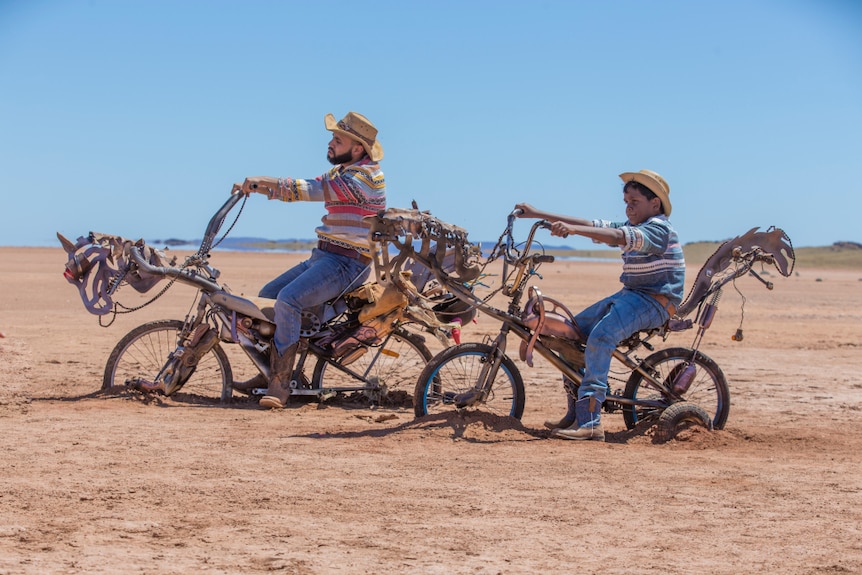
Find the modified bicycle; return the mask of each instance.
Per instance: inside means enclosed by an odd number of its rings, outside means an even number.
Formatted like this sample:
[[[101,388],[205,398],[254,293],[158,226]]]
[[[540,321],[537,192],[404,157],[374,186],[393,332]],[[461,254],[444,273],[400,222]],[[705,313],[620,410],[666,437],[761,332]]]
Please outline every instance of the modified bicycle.
[[[73,242],[57,234],[68,256],[63,276],[78,289],[86,310],[100,317],[132,312],[154,302],[176,282],[197,288],[195,301],[185,319],[168,319],[141,324],[122,337],[108,356],[101,389],[124,386],[147,392],[161,392],[170,397],[178,392],[226,400],[234,393],[233,370],[224,345],[237,344],[259,372],[260,387],[244,388],[244,394],[264,395],[270,375],[269,353],[275,331],[273,299],[240,297],[231,293],[227,285],[219,283],[220,271],[210,264],[212,250],[226,237],[242,212],[246,196],[234,193],[211,218],[198,250],[179,264],[142,240],[132,241],[120,236],[92,233]],[[419,308],[401,291],[369,281],[316,308],[303,311],[300,347],[291,384],[293,396],[311,396],[324,400],[339,394],[358,393],[379,404],[397,389],[409,393],[432,354],[421,332],[432,334],[447,345],[457,341],[459,324],[448,321],[455,316],[469,322],[470,313],[451,312],[464,304],[430,280],[430,273],[417,268],[422,285],[413,284],[411,262],[400,273],[399,289],[423,298]],[[127,284],[140,293],[148,293],[164,280],[169,282],[144,304],[130,308],[114,301],[117,291]],[[243,200],[234,222],[221,238],[217,238],[225,218]]]
[[[538,229],[551,229],[548,220],[535,221],[525,242],[516,246],[512,229],[520,211],[509,213],[505,230],[483,263],[479,246],[467,247],[465,237],[434,234],[442,225],[430,215],[416,210],[412,212],[395,211],[379,219],[371,234],[379,241],[389,241],[398,247],[401,262],[416,260],[432,271],[439,284],[465,304],[502,323],[497,337],[451,346],[434,357],[420,373],[414,392],[414,409],[416,417],[453,410],[483,410],[520,419],[525,407],[524,383],[519,368],[507,353],[507,340],[510,333],[520,339],[519,357],[532,368],[535,352],[550,362],[563,376],[565,391],[574,399],[583,376],[585,343],[578,339],[573,313],[559,300],[546,296],[529,281],[537,276],[540,265],[554,261],[534,239]],[[771,228],[764,233],[755,228],[722,244],[700,269],[693,285],[674,316],[662,327],[632,334],[615,349],[615,379],[621,389],[611,389],[602,408],[608,413],[621,412],[628,430],[643,422],[658,424],[656,437],[660,442],[671,438],[682,424],[697,423],[712,429],[723,429],[730,411],[730,393],[727,379],[717,363],[697,348],[714,319],[724,286],[750,274],[771,290],[774,286],[753,269],[756,264],[773,265],[782,276],[789,277],[795,265],[795,254],[789,238],[781,229]],[[489,275],[488,265],[497,260],[502,260],[501,285],[483,298],[477,295],[476,285]],[[693,328],[695,332],[691,347],[671,347],[656,351],[652,342],[656,337],[662,340]],[[444,245],[456,254],[468,254],[453,270],[442,267],[440,255],[423,247],[430,243]],[[490,299],[499,292],[509,300],[505,310],[492,306]],[[398,260],[390,264],[389,275],[397,281]],[[734,339],[743,337],[740,328]],[[525,292],[528,299],[521,307]]]

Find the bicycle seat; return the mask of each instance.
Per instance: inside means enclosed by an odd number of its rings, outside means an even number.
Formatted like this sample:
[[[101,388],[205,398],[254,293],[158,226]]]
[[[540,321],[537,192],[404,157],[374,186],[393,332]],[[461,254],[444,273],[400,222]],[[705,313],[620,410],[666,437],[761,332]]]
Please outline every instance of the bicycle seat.
[[[532,356],[535,343],[539,336],[551,336],[567,340],[572,343],[584,343],[586,340],[575,322],[573,314],[564,304],[552,298],[544,297],[539,289],[533,286],[529,292],[530,296],[525,306],[521,319],[524,325],[533,332],[532,336],[529,341],[522,342],[520,350],[520,358],[532,367]]]
[[[247,299],[260,309],[260,310],[269,320],[274,322],[274,306],[277,299],[266,298],[264,297],[255,296],[247,298]]]
[[[267,321],[272,322],[274,318],[274,311],[273,306],[276,300],[267,298],[253,297],[245,298],[224,292],[219,292],[211,296],[213,301],[227,309],[236,311],[244,315]]]

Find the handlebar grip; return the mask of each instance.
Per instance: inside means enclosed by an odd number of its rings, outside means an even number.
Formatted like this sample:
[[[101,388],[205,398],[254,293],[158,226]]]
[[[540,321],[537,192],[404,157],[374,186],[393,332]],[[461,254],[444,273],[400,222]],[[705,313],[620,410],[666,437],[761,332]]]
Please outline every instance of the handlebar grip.
[[[516,217],[521,215],[525,212],[521,209],[519,208],[515,208],[510,214],[511,217]]]
[[[555,260],[555,256],[551,255],[536,255],[533,260],[537,263],[553,263]]]

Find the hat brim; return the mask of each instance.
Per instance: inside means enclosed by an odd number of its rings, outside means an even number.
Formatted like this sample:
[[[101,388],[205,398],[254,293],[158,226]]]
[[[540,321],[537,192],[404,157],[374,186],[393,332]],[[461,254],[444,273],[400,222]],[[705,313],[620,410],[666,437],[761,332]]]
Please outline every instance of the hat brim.
[[[357,142],[362,145],[371,160],[377,162],[383,159],[384,153],[382,146],[378,140],[374,141],[373,146],[369,146],[367,143],[357,138],[349,132],[342,130],[338,127],[338,123],[334,116],[330,113],[324,117],[326,130],[336,133],[341,134]]]
[[[672,205],[670,201],[669,196],[662,185],[655,179],[641,172],[625,172],[618,176],[626,183],[633,181],[638,183],[646,187],[651,191],[661,200],[663,212],[665,216],[669,217],[672,210]]]

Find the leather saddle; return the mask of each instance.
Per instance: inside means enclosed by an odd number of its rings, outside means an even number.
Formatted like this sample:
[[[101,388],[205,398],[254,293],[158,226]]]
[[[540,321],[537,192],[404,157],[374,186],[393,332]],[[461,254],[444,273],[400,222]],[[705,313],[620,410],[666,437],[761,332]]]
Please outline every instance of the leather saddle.
[[[529,298],[525,306],[521,319],[524,325],[532,331],[532,335],[529,341],[522,341],[519,351],[521,360],[525,361],[529,367],[533,367],[533,352],[536,341],[542,336],[547,336],[550,341],[563,340],[566,350],[555,349],[565,356],[573,355],[564,351],[573,352],[575,356],[583,357],[583,345],[586,340],[575,322],[573,313],[561,302],[543,295],[539,289],[533,286],[529,290]],[[549,347],[554,348],[561,347],[552,343]]]

